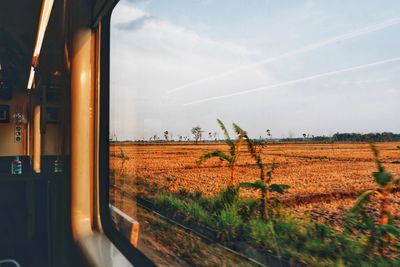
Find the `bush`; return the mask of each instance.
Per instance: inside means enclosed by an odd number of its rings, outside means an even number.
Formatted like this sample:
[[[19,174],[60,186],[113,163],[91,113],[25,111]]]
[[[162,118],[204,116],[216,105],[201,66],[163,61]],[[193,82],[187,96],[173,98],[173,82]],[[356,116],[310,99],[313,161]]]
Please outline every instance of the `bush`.
[[[188,190],[184,188],[180,188],[178,192],[178,196],[181,198],[188,198],[192,195],[191,194]]]
[[[159,208],[164,210],[169,213],[175,214],[179,211],[183,211],[185,208],[185,204],[179,199],[175,197],[170,194],[161,194],[157,196],[156,195],[155,202],[156,206]]]
[[[249,222],[249,234],[252,239],[259,245],[266,246],[272,238],[271,223],[263,220],[258,219],[254,219]]]
[[[228,187],[228,188],[219,192],[215,197],[211,199],[211,206],[212,204],[211,210],[215,212],[218,212],[222,210],[227,206],[232,206],[238,199],[238,195],[239,191],[238,188],[232,187]]]
[[[253,218],[256,218],[258,215],[258,208],[259,204],[256,200],[250,199],[239,199],[236,204],[238,211],[238,213],[241,217],[244,222],[248,222],[249,221]]]
[[[185,205],[185,213],[187,216],[189,221],[194,220],[192,221],[197,221],[202,223],[207,224],[210,222],[210,217],[208,213],[197,203],[196,202],[192,202]]]
[[[226,206],[217,216],[217,226],[219,230],[219,236],[221,240],[226,240],[224,241],[235,239],[240,226],[242,225],[242,221],[239,215],[238,214],[237,207],[234,205],[229,205],[231,206]]]
[[[203,199],[203,193],[200,191],[195,191],[193,195],[192,193],[192,198],[195,200],[199,200]]]
[[[296,220],[292,218],[283,218],[275,220],[274,227],[275,232],[278,237],[278,241],[282,245],[288,244],[296,248],[301,248],[306,239],[306,233],[304,229],[303,224]]]

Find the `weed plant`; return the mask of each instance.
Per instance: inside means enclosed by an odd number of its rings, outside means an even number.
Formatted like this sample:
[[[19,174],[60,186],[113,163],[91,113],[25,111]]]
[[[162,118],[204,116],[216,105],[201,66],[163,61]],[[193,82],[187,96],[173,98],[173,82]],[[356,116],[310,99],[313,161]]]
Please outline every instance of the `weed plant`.
[[[185,204],[184,208],[184,212],[186,216],[189,221],[199,222],[206,225],[210,224],[211,218],[209,214],[203,209],[201,205],[196,202],[190,202]]]
[[[228,187],[235,187],[237,182],[236,179],[236,166],[238,158],[240,154],[241,145],[243,141],[243,135],[239,132],[236,140],[232,140],[224,124],[221,120],[217,119],[218,123],[219,123],[220,127],[224,133],[225,138],[225,142],[229,147],[229,155],[219,150],[215,150],[204,154],[198,159],[197,164],[201,164],[205,161],[212,158],[217,158],[222,161],[226,161],[231,172]]]
[[[373,152],[375,162],[378,170],[372,174],[377,188],[364,191],[358,198],[356,203],[349,213],[346,218],[346,230],[353,234],[357,234],[360,240],[367,238],[365,249],[365,254],[378,254],[384,257],[391,258],[395,257],[399,258],[400,248],[400,231],[393,222],[393,218],[390,207],[390,196],[394,188],[400,188],[400,177],[395,178],[394,175],[386,171],[381,162],[379,156],[379,150],[371,143],[371,148]],[[376,207],[378,211],[378,218],[375,218],[368,213],[368,207]]]
[[[258,189],[262,192],[260,200],[244,199],[239,199],[239,187],[230,186],[213,197],[205,197],[199,192],[192,193],[182,189],[174,195],[164,191],[160,191],[155,199],[156,206],[172,214],[180,213],[185,215],[188,220],[209,226],[217,230],[219,239],[224,242],[230,242],[238,240],[247,242],[262,251],[269,252],[307,266],[400,266],[400,232],[393,222],[393,217],[390,211],[390,195],[395,187],[399,187],[400,178],[396,178],[385,170],[379,158],[379,151],[372,145],[372,149],[378,170],[372,174],[377,187],[362,193],[346,218],[346,227],[343,232],[335,230],[329,226],[313,222],[306,219],[296,219],[288,213],[282,214],[278,212],[279,206],[273,205],[271,193],[283,193],[289,186],[278,184],[272,184],[271,179],[272,169],[267,172],[254,142],[248,138],[244,131],[235,125],[238,134],[247,142],[250,153],[255,160],[260,171],[261,179],[253,183],[242,183],[241,186]],[[373,207],[379,211],[377,218],[369,216],[367,207]],[[268,216],[263,216],[266,207],[268,211]]]
[[[171,194],[165,193],[161,194],[159,194],[155,199],[155,203],[158,208],[169,213],[174,215],[178,213],[177,212],[186,210],[185,209],[185,204],[183,201],[176,197]]]
[[[236,238],[239,231],[239,227],[243,224],[242,220],[238,213],[238,211],[236,205],[227,205],[217,216],[216,222],[218,230],[219,230],[219,238],[223,241],[228,241],[232,240]]]

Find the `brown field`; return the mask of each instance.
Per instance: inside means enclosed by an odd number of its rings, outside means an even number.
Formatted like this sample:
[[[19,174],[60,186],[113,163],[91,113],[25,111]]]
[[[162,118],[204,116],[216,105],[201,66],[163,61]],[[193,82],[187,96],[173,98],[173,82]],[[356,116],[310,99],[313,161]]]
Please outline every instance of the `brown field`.
[[[312,219],[319,220],[335,225],[340,222],[343,215],[354,202],[355,197],[363,190],[375,187],[371,173],[376,170],[369,144],[357,143],[322,144],[306,143],[275,143],[267,146],[262,153],[264,162],[269,163],[275,160],[276,168],[272,178],[274,182],[287,184],[291,186],[288,192],[281,197],[285,204],[293,209],[298,216],[309,215]],[[227,146],[222,143],[201,143],[197,144],[177,143],[139,144],[130,143],[111,146],[110,168],[116,170],[116,178],[121,175],[125,177],[124,188],[131,191],[134,180],[138,180],[152,186],[167,186],[173,191],[177,191],[183,188],[191,192],[200,191],[210,196],[218,192],[226,186],[229,178],[229,169],[225,163],[217,159],[212,159],[199,166],[195,162],[202,154],[217,149],[227,152]],[[400,151],[395,147],[400,145],[399,141],[376,144],[380,151],[382,161],[387,170],[397,175],[400,173]],[[238,159],[237,178],[240,182],[257,180],[258,170],[248,152],[243,152]],[[400,192],[393,195],[392,204],[393,212],[398,219],[400,215]],[[241,194],[246,197],[257,197],[256,193],[249,190],[241,189]],[[122,151],[130,158],[123,163],[120,158],[114,156]]]

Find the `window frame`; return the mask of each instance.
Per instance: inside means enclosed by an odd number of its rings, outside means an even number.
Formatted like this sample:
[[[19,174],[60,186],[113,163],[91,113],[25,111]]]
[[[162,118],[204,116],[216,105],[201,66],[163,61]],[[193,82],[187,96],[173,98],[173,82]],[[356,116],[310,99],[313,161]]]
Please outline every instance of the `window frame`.
[[[100,27],[100,42],[99,57],[100,61],[98,74],[100,83],[99,89],[100,93],[99,116],[99,163],[99,203],[100,219],[104,233],[110,240],[124,255],[134,266],[156,266],[149,258],[138,249],[133,246],[114,226],[111,217],[109,207],[109,149],[110,93],[110,23],[113,10],[118,2],[116,1],[114,5],[101,20]]]

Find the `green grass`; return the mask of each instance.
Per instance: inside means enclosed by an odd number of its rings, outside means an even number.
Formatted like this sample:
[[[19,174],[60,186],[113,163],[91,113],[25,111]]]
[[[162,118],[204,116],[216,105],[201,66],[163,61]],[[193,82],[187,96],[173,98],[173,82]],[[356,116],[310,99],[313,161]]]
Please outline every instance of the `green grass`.
[[[244,222],[248,222],[249,221],[253,218],[257,218],[259,213],[259,208],[260,202],[252,199],[239,199],[236,203],[235,205],[237,206],[238,213],[241,217]]]
[[[188,220],[195,221],[205,224],[209,224],[211,220],[211,216],[197,203],[195,202],[192,202],[185,204],[184,211],[186,215]]]
[[[365,253],[367,236],[357,238],[345,232],[339,232],[326,225],[319,224],[306,220],[300,220],[286,214],[272,220],[260,220],[258,214],[258,201],[250,199],[238,199],[232,191],[224,191],[214,197],[207,198],[200,194],[185,192],[180,192],[176,194],[161,192],[155,198],[155,202],[158,208],[162,209],[172,214],[180,213],[185,215],[188,221],[197,222],[211,227],[217,230],[221,241],[241,240],[253,245],[262,250],[302,263],[307,266],[400,266],[400,256],[393,258],[387,258],[372,254]]]
[[[260,250],[284,257],[307,266],[376,266],[380,267],[393,266],[400,266],[400,231],[392,221],[392,215],[386,209],[380,209],[379,218],[386,222],[375,223],[373,218],[366,214],[364,204],[376,205],[369,195],[379,196],[383,202],[392,189],[400,185],[400,177],[395,177],[390,173],[385,172],[379,158],[379,151],[372,145],[378,171],[372,174],[378,187],[373,190],[368,190],[361,194],[356,204],[346,217],[346,222],[343,232],[335,230],[329,226],[312,222],[306,218],[301,220],[296,219],[287,212],[283,213],[280,205],[268,205],[268,216],[262,216],[265,212],[265,206],[261,206],[262,199],[268,201],[265,191],[283,193],[288,186],[281,184],[266,184],[265,181],[270,180],[273,167],[266,174],[259,154],[253,150],[255,144],[244,133],[243,137],[247,141],[249,149],[266,179],[262,179],[254,183],[241,183],[241,186],[262,189],[262,197],[259,201],[239,198],[239,187],[230,186],[223,190],[213,197],[204,197],[201,192],[192,193],[184,189],[174,194],[166,190],[160,190],[155,198],[156,206],[172,214],[180,213],[185,215],[188,221],[195,222],[209,226],[218,231],[220,241],[232,241],[237,240],[244,241],[255,246]],[[219,150],[203,155],[203,160],[216,156],[223,156]],[[173,183],[175,178],[165,177],[168,182]],[[244,132],[238,126],[234,125],[238,133]],[[229,145],[235,145],[229,139]]]
[[[212,213],[218,213],[222,211],[228,205],[232,205],[237,202],[238,198],[238,189],[236,188],[228,187],[227,189],[223,190],[213,197],[209,198],[206,198],[202,197],[197,199],[196,201],[202,205],[206,210]]]
[[[239,216],[237,208],[235,205],[230,205],[228,206],[227,206],[217,215],[216,220],[216,224],[219,231],[219,236],[221,240],[231,240],[236,238],[239,230],[239,228],[243,223],[240,216]]]
[[[171,213],[175,214],[179,211],[184,211],[185,207],[185,203],[181,200],[179,198],[175,197],[171,194],[160,194],[156,196],[155,201],[156,206],[160,209],[169,213]]]

